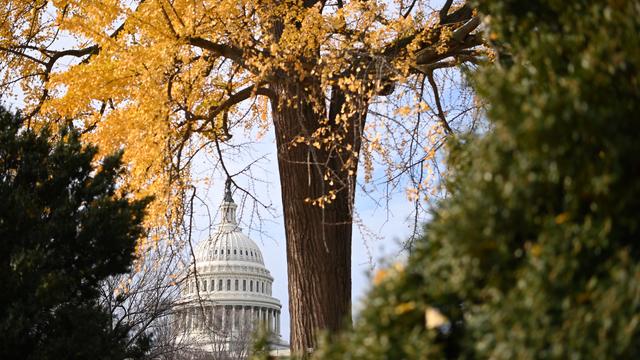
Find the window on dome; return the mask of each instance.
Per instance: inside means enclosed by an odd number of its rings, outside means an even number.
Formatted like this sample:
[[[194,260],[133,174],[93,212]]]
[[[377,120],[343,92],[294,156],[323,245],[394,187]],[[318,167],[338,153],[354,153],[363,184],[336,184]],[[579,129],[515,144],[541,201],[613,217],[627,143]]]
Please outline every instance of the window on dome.
[[[224,249],[221,249],[221,255],[224,255]]]
[[[215,289],[215,280],[212,279],[210,283],[210,286],[209,291],[214,291]]]
[[[218,291],[222,291],[223,284],[223,280],[221,279],[219,279],[218,284]]]
[[[239,289],[239,281],[237,278],[235,281],[235,291],[238,291]]]
[[[264,283],[263,281],[261,286],[262,288],[262,293],[266,292],[265,291]]]
[[[243,250],[240,250],[240,255],[243,255]]]
[[[214,250],[214,254],[217,255],[217,250],[218,249]]]
[[[226,286],[227,291],[231,291],[231,280],[229,279],[227,279],[227,288]]]
[[[208,283],[207,285],[207,280],[204,280],[203,285],[204,285],[203,287],[203,291],[207,292],[205,291],[207,291],[207,287]]]
[[[247,279],[243,280],[243,291],[246,291],[246,280]]]
[[[250,291],[253,292],[253,282],[251,279],[250,284]]]
[[[235,248],[234,250],[234,255],[238,254],[237,253],[237,251]]]

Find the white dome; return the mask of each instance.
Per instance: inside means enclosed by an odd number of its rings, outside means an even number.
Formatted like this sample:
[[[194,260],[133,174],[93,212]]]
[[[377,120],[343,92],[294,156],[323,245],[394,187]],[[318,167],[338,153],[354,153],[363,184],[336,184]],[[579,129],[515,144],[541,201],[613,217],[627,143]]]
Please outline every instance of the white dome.
[[[225,196],[220,208],[221,220],[211,236],[198,244],[195,250],[195,266],[190,266],[190,273],[182,286],[181,300],[176,310],[177,325],[184,330],[184,338],[204,349],[210,345],[212,334],[230,341],[233,337],[247,337],[257,326],[265,326],[274,337],[275,343],[279,343],[281,305],[279,300],[273,297],[272,290],[273,277],[265,266],[262,254],[257,244],[241,231],[236,220],[237,205],[233,201],[228,180],[226,187]]]
[[[222,262],[237,261],[255,263],[264,266],[262,254],[257,244],[244,234],[234,221],[234,223],[221,223],[215,233],[208,239],[198,244],[195,254],[197,264],[200,265],[205,262]],[[230,206],[227,202],[226,206]]]

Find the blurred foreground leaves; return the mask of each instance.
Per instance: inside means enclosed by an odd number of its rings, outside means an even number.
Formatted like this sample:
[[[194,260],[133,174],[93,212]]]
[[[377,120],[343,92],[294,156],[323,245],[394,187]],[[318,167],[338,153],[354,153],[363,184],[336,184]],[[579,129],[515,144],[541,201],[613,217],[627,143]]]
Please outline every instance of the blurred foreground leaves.
[[[376,284],[352,330],[329,340],[314,355],[320,359],[421,359],[425,358],[560,359],[619,359],[640,357],[640,138],[640,35],[640,2],[636,1],[482,1],[479,5],[488,26],[487,35],[498,50],[497,62],[484,66],[471,77],[478,94],[488,102],[487,114],[494,127],[490,133],[473,138],[457,139],[450,148],[448,190],[451,195],[433,210],[433,218],[405,268],[390,269],[376,276]]]

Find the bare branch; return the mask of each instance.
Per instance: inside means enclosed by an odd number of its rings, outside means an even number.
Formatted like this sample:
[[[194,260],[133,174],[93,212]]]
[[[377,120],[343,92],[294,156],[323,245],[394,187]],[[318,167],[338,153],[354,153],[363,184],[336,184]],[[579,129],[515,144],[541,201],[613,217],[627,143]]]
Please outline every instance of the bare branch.
[[[407,18],[411,12],[417,2],[417,0],[413,0],[409,7],[408,8],[402,16],[403,18]]]
[[[451,6],[453,2],[453,0],[447,0],[441,9],[439,13],[440,24],[445,24],[447,21],[448,13]]]
[[[425,74],[432,88],[438,112],[438,116],[442,125],[445,130],[446,134],[452,134],[453,132],[445,117],[440,98],[439,93],[437,86],[433,77],[433,73],[432,72]]]

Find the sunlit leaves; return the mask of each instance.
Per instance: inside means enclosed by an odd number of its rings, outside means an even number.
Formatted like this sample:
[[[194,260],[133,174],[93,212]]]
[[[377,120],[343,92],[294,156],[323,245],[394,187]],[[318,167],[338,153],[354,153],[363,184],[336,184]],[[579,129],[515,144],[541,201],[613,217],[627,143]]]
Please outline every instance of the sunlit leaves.
[[[311,105],[321,122],[307,127],[314,130],[297,135],[291,146],[306,146],[311,150],[338,154],[344,161],[339,173],[354,174],[359,158],[364,162],[365,180],[374,181],[375,164],[384,164],[389,180],[415,164],[436,163],[436,153],[445,136],[438,129],[438,118],[425,102],[430,102],[414,63],[419,52],[433,46],[438,54],[448,51],[453,29],[461,24],[439,26],[437,14],[428,2],[419,1],[409,13],[404,2],[350,1],[309,5],[297,0],[276,1],[234,0],[211,1],[161,0],[124,1],[110,0],[73,1],[57,0],[51,4],[5,0],[3,10],[13,22],[3,22],[0,28],[0,58],[9,65],[1,71],[4,89],[12,90],[10,82],[14,81],[22,87],[27,113],[33,112],[34,119],[45,121],[73,118],[85,125],[86,138],[96,143],[105,153],[126,147],[125,159],[129,166],[128,186],[157,195],[166,204],[179,204],[181,192],[188,187],[190,172],[182,160],[207,141],[227,141],[235,128],[255,129],[258,136],[265,133],[272,119],[271,111],[297,107],[301,97],[295,94],[279,99],[269,98],[270,83],[291,82]],[[349,138],[355,132],[353,118],[367,116],[362,149],[358,152]],[[331,200],[332,192],[344,191],[338,173],[329,173],[324,203]],[[344,94],[344,103],[329,117],[330,98],[337,93]],[[160,224],[170,209],[154,203],[155,222]],[[474,106],[463,100],[444,104],[450,109]],[[462,88],[459,79],[445,81],[441,86]],[[247,89],[252,89],[249,96],[237,96]],[[430,180],[416,180],[427,188]],[[469,99],[455,94],[452,98]]]

